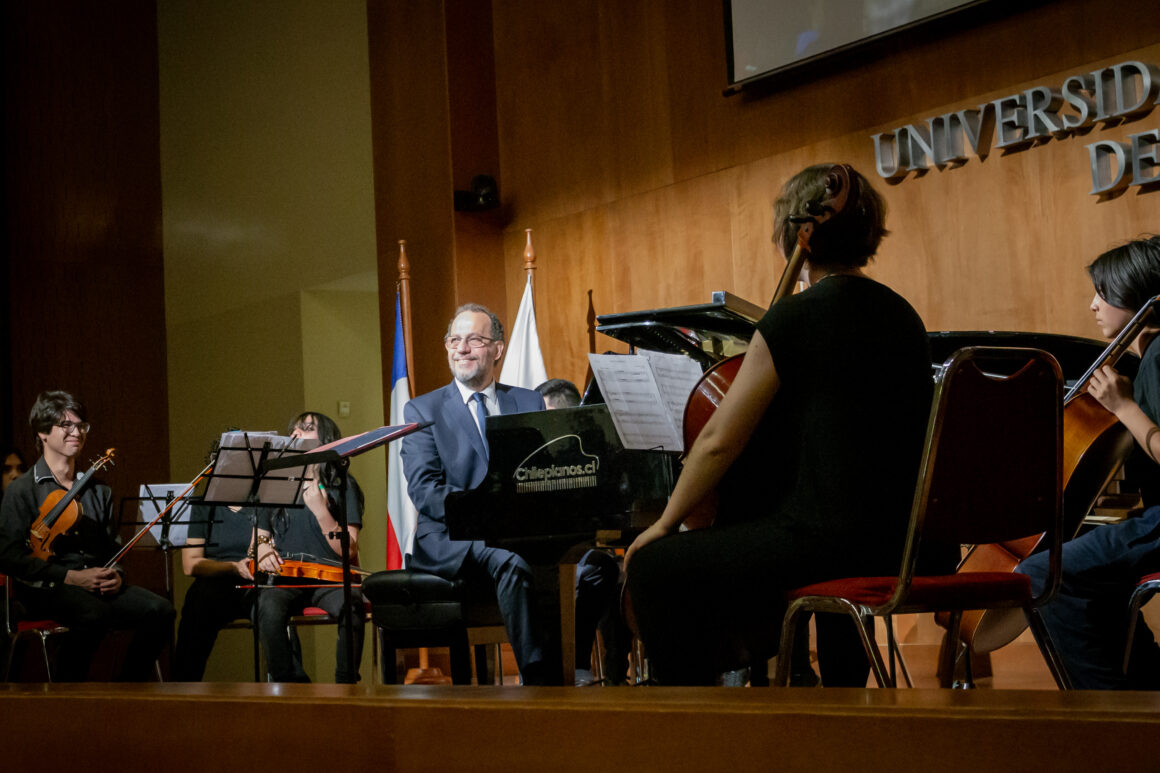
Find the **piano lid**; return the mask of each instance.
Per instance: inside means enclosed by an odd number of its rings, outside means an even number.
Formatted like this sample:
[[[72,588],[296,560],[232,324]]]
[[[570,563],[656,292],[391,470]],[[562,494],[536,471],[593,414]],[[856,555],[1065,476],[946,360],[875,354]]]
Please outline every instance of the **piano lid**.
[[[744,352],[765,309],[725,291],[713,291],[711,303],[670,308],[601,315],[597,317],[597,331],[627,343],[634,347],[654,351],[687,354],[705,368],[723,358]]]
[[[696,305],[597,316],[597,331],[642,349],[685,354],[692,357],[704,368],[726,357],[744,352],[765,309],[725,291],[714,291],[711,303]],[[932,352],[932,365],[939,366],[957,349],[966,346],[1012,346],[1039,348],[1050,352],[1059,362],[1065,378],[1069,383],[1079,379],[1108,345],[1105,341],[1075,336],[1017,331],[930,331],[929,335]],[[1139,359],[1130,353],[1122,358],[1117,370],[1134,378]]]

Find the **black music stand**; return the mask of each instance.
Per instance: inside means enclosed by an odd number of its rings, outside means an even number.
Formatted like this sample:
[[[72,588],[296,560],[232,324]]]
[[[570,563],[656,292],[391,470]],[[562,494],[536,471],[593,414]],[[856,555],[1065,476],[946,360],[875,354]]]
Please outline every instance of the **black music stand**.
[[[345,615],[347,653],[348,661],[356,668],[354,661],[352,590],[352,579],[345,497],[347,473],[351,458],[432,425],[432,422],[388,426],[340,439],[306,452],[287,457],[270,458],[264,455],[258,466],[260,472],[256,479],[266,476],[270,471],[301,467],[316,464],[331,464],[337,479],[331,484],[337,490],[338,534],[341,550],[343,577],[343,600]]]
[[[285,437],[272,432],[224,432],[212,469],[206,476],[209,480],[202,503],[210,505],[253,507],[290,507],[299,504],[303,485],[310,479],[306,451],[315,447],[317,440]],[[255,677],[260,676],[260,637],[255,619],[252,626]],[[256,574],[258,517],[253,522],[254,569]],[[265,465],[272,460],[280,463],[281,475],[269,475]]]

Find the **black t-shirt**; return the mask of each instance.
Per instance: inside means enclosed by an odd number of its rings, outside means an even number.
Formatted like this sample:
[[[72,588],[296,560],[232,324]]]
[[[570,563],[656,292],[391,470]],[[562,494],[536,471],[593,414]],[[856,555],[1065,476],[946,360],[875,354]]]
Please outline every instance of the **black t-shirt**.
[[[772,306],[757,326],[769,348],[781,385],[742,458],[728,476],[738,485],[722,504],[743,509],[749,517],[767,517],[805,550],[817,551],[821,563],[848,574],[897,572],[916,483],[933,390],[929,345],[923,322],[907,301],[887,287],[866,277],[835,275]]]
[[[253,536],[255,509],[248,507],[235,511],[228,507],[216,505],[194,504],[191,509],[188,536],[192,538],[199,538],[205,541],[204,553],[205,557],[221,561],[234,562],[246,557],[247,551]]]
[[[1160,335],[1150,342],[1141,359],[1133,385],[1134,398],[1144,413],[1155,423],[1160,425]],[[1160,504],[1160,466],[1137,444],[1125,464],[1127,481],[1138,486],[1145,508]]]
[[[332,548],[312,512],[304,504],[296,507],[281,508],[273,511],[267,510],[261,519],[262,527],[271,532],[279,553],[283,559],[317,562],[321,559],[332,562],[341,561],[341,557]],[[364,507],[363,493],[353,477],[348,475],[345,497],[347,523],[351,526],[361,526]],[[333,513],[337,505],[332,493],[328,492],[331,509]]]

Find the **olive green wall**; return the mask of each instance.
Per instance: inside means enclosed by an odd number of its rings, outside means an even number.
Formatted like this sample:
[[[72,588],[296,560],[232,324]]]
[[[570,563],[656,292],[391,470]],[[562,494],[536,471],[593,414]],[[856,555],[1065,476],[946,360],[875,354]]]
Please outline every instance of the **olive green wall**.
[[[167,0],[157,3],[166,317],[168,354],[170,473],[174,480],[190,480],[200,469],[209,442],[227,427],[285,431],[288,420],[306,408],[327,413],[349,434],[383,425],[369,104],[365,0],[246,0]],[[384,568],[385,458],[380,450],[355,463],[354,471],[368,495],[364,566]],[[225,632],[211,660],[207,679],[248,679],[252,669],[248,632]],[[320,637],[316,664],[313,629],[303,635],[307,671],[324,682],[333,679],[333,652]],[[338,401],[351,402],[351,416],[339,417]],[[186,584],[180,576],[175,600],[180,604]]]

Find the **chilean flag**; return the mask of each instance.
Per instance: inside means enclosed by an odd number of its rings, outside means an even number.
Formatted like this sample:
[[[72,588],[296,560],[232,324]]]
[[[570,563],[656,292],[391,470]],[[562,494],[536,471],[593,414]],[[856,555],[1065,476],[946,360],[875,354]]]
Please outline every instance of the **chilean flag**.
[[[404,557],[412,552],[417,520],[417,512],[409,496],[400,456],[400,444],[391,442],[388,447],[387,507],[388,511],[387,570],[404,568]],[[411,392],[407,370],[400,301],[397,294],[389,425],[405,424],[404,407],[411,397]]]

